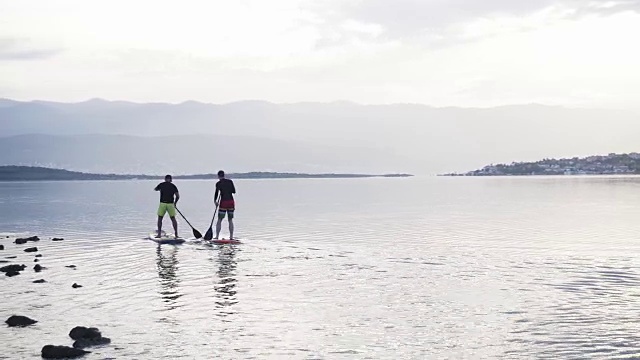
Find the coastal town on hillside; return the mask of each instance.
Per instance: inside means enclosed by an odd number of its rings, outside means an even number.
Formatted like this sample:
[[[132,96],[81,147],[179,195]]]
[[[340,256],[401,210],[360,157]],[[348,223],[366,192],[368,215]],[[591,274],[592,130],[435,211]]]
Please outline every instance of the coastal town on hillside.
[[[608,155],[598,156],[591,156],[583,158],[576,157],[569,159],[546,159],[536,162],[516,162],[509,164],[488,165],[481,169],[459,174],[457,173],[445,174],[441,176],[515,176],[548,175],[621,175],[640,174],[640,153],[618,154],[612,153]]]

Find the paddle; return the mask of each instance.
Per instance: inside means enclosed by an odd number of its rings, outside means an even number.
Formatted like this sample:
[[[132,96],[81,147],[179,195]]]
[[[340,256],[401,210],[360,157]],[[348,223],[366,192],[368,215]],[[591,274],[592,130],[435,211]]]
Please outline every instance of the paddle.
[[[189,222],[177,207],[176,205],[176,209],[181,216],[188,224],[191,228],[193,232],[194,237],[197,239],[198,239],[202,238],[202,234],[192,226]]]
[[[215,211],[211,221],[210,227],[207,231],[204,237],[204,240],[210,241],[213,237],[213,228],[212,228],[218,208],[220,202],[220,198],[219,196],[217,203]]]

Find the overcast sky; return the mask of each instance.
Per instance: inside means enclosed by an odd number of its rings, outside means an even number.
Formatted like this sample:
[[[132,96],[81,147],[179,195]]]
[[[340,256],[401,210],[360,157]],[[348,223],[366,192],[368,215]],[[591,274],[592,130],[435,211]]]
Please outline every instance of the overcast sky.
[[[116,100],[181,102],[187,100],[221,103],[250,99],[284,102],[345,100],[368,104],[391,103],[420,103],[437,106],[489,106],[524,103],[639,109],[640,91],[640,47],[637,39],[640,32],[640,0],[250,0],[173,0],[75,0],[0,0],[0,96],[21,100],[40,99],[63,101],[80,101],[96,97]]]

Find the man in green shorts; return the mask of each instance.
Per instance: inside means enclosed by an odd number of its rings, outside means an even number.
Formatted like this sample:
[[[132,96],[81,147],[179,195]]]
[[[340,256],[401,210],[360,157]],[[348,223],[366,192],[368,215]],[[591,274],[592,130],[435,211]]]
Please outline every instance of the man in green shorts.
[[[178,225],[175,218],[176,212],[176,206],[180,197],[179,195],[178,188],[173,184],[171,175],[165,175],[165,181],[157,185],[154,190],[156,191],[160,191],[160,203],[157,214],[158,216],[158,232],[155,238],[160,238],[162,234],[163,217],[168,212],[173,225],[175,238],[178,238]]]

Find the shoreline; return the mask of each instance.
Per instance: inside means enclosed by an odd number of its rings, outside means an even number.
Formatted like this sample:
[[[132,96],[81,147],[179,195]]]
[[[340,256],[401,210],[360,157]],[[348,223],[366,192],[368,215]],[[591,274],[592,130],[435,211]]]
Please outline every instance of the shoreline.
[[[140,180],[163,180],[165,175],[132,174],[103,174],[72,171],[61,169],[41,167],[19,166],[0,166],[0,182],[14,182],[27,181],[31,182],[42,181],[102,181],[109,180],[113,181]],[[279,172],[247,172],[243,173],[228,173],[227,177],[233,179],[342,179],[365,178],[399,178],[412,177],[415,175],[409,174],[368,174],[346,173],[323,173],[317,174],[301,173]],[[217,179],[217,174],[194,174],[190,175],[173,175],[174,180],[208,180]]]

